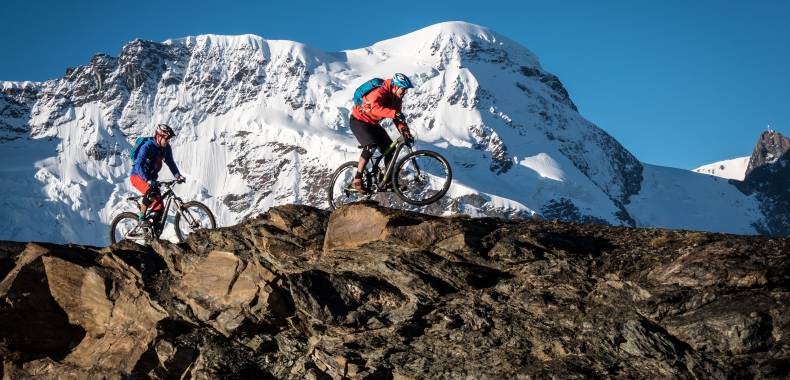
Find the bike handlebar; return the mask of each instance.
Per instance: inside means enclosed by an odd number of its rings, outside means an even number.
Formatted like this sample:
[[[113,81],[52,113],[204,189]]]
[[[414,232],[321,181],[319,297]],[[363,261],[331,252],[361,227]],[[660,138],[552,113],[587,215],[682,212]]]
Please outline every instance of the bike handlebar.
[[[183,183],[184,181],[175,180],[174,178],[174,180],[164,181],[158,181],[159,186],[173,187],[174,185],[179,183]]]

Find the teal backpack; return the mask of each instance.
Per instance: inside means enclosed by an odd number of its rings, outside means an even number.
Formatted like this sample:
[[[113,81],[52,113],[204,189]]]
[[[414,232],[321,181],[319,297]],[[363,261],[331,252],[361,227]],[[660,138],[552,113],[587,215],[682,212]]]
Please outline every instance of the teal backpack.
[[[135,141],[130,151],[130,156],[132,163],[134,163],[138,152],[140,147],[146,142],[149,140],[153,139],[153,137],[138,137]]]
[[[360,106],[362,103],[363,97],[368,93],[376,88],[383,86],[384,80],[378,78],[374,78],[366,82],[361,85],[355,90],[353,99],[356,106]]]

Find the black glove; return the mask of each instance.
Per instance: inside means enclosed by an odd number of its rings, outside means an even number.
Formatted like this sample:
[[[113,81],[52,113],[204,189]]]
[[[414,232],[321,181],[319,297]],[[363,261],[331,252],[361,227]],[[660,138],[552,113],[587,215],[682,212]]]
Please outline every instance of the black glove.
[[[397,123],[404,123],[406,122],[406,118],[404,114],[399,111],[397,111],[393,120]]]
[[[412,145],[414,142],[414,138],[409,129],[409,128],[404,126],[404,127],[400,129],[400,131],[404,138],[404,140],[408,145]]]

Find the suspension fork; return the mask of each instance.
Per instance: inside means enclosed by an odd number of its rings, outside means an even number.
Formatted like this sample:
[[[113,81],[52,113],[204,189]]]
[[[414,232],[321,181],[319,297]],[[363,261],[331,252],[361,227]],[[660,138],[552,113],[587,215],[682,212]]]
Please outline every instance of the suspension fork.
[[[176,207],[176,212],[181,215],[181,216],[186,222],[189,226],[192,226],[195,222],[195,218],[194,220],[193,215],[188,212],[184,212],[184,207],[183,209],[184,202],[179,198],[174,196],[173,200]]]
[[[179,214],[183,217],[185,216],[185,213],[183,213],[183,202],[179,197],[175,196],[172,198],[175,206],[175,212]]]
[[[183,202],[180,198],[176,197],[173,197],[173,203],[175,204],[177,212],[179,212],[182,210],[183,206]]]
[[[418,177],[420,177],[421,173],[420,174],[420,169],[418,163],[416,159],[412,158],[411,162],[412,161],[413,162],[417,178]]]

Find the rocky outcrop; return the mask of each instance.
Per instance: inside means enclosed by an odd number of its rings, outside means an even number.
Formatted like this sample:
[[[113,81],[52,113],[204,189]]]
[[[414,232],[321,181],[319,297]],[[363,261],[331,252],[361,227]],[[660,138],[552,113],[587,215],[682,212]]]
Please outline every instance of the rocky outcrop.
[[[30,82],[18,83],[12,83],[4,82],[0,84],[0,143],[9,141],[25,137],[29,132],[28,121],[30,117],[30,110],[35,102],[39,88],[36,84]]]
[[[782,168],[788,165],[782,165],[780,161],[785,158],[790,150],[790,139],[775,131],[766,131],[761,136],[754,149],[749,161],[749,164],[746,171],[746,179],[750,178],[754,180],[759,171],[769,169],[771,165],[779,164]],[[779,168],[771,168],[776,171]]]
[[[755,226],[760,233],[779,236],[790,236],[790,139],[775,131],[767,131],[762,134],[760,139],[757,143],[750,158],[745,177],[743,182],[734,182],[746,194],[754,194],[760,202],[760,207],[765,217],[765,222],[759,223]]]
[[[352,379],[610,377],[647,378],[786,378],[790,372],[789,265],[790,239],[517,220],[443,218],[360,203],[329,212],[305,206],[282,206],[235,226],[196,233],[180,246],[162,240],[147,248],[125,242],[106,248],[27,243],[0,244],[0,350],[4,378],[235,378]]]

